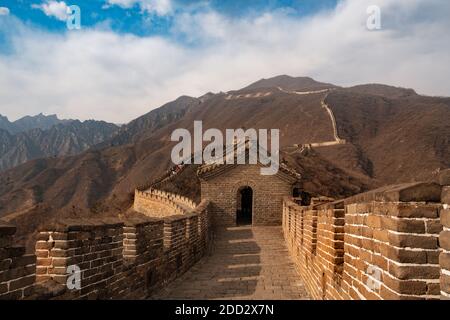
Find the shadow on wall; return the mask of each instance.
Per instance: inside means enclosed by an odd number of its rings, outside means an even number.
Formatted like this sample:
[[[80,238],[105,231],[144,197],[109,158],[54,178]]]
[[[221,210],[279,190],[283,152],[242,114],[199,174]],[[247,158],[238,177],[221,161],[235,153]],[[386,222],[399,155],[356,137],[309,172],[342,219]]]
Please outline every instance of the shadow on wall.
[[[256,242],[252,229],[248,228],[222,228],[215,230],[216,237],[214,245],[213,254],[192,268],[192,272],[174,281],[173,285],[163,292],[158,293],[151,298],[156,299],[223,299],[249,296],[255,293],[259,277],[261,276],[261,249]]]

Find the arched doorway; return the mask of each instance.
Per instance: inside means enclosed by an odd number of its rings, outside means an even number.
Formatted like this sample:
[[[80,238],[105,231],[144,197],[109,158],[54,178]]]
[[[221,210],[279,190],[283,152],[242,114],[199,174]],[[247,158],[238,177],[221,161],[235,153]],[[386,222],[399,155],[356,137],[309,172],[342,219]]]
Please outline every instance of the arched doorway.
[[[243,187],[238,190],[237,213],[236,217],[236,221],[237,225],[247,225],[252,224],[253,204],[253,192],[252,188],[248,187]]]

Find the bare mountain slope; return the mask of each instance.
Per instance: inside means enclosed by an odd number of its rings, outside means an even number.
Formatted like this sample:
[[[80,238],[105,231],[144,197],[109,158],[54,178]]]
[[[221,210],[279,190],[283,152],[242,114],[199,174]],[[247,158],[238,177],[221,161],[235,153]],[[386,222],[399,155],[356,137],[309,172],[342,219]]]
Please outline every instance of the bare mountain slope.
[[[394,98],[388,98],[386,94],[378,95],[355,93],[352,89],[335,91],[329,94],[326,101],[333,110],[338,126],[339,134],[350,143],[354,150],[346,155],[357,154],[361,162],[365,164],[365,173],[371,177],[376,179],[380,185],[404,181],[425,180],[441,169],[450,167],[450,125],[448,121],[450,117],[450,99],[424,97],[414,94],[409,94],[400,98],[398,94],[394,94]],[[328,159],[348,169],[351,162],[345,156],[331,150],[323,150],[323,154],[328,153]],[[393,92],[389,89],[391,97]]]

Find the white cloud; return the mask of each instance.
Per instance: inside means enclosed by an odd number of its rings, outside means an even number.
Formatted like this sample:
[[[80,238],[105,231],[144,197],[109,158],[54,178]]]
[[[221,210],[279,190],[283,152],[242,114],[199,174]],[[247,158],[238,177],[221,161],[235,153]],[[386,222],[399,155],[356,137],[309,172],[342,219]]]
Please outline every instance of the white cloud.
[[[0,7],[0,16],[5,15],[9,15],[10,11],[7,7]]]
[[[450,96],[450,83],[447,78],[450,73],[450,21],[445,13],[450,11],[450,2],[446,0],[374,0],[345,0],[337,9],[299,20],[279,12],[248,18],[229,18],[212,11],[175,16],[177,22],[172,31],[177,37],[184,37],[194,45],[185,46],[162,37],[140,37],[115,33],[107,30],[84,30],[61,35],[36,31],[25,26],[15,30],[23,30],[12,39],[16,50],[14,54],[0,56],[0,112],[12,118],[41,112],[82,119],[95,118],[123,123],[184,94],[199,96],[209,91],[225,91],[239,88],[259,79],[281,74],[312,76],[318,80],[343,85],[378,82],[413,88],[423,94]],[[382,31],[371,32],[366,29],[366,7],[378,3],[382,10]]]
[[[123,8],[130,8],[137,4],[143,12],[155,13],[161,16],[167,15],[172,12],[172,4],[171,0],[107,0],[107,5],[117,5]]]
[[[66,3],[64,1],[60,1],[48,0],[47,1],[39,5],[37,4],[33,4],[32,7],[38,9],[42,10],[47,16],[56,18],[57,19],[62,21],[66,21],[67,19],[67,11],[68,7]]]

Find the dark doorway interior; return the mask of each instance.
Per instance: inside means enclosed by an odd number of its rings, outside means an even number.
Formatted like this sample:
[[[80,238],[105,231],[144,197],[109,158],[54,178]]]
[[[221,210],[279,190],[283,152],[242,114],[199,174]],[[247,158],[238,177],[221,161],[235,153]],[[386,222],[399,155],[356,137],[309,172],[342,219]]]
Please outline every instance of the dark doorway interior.
[[[237,214],[237,225],[247,225],[252,224],[252,219],[253,197],[253,192],[251,188],[249,187],[245,187],[239,191],[238,197],[240,198],[240,207],[238,207]]]

